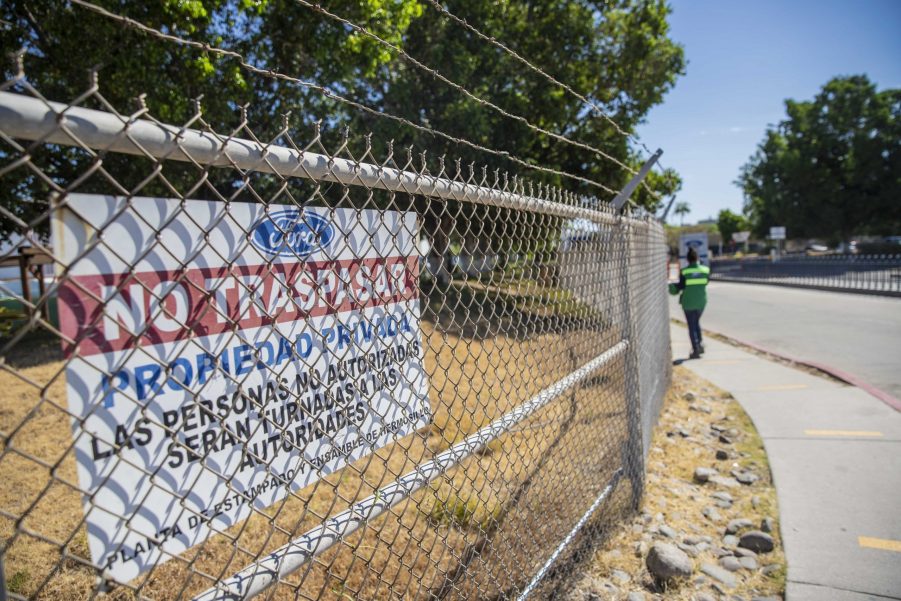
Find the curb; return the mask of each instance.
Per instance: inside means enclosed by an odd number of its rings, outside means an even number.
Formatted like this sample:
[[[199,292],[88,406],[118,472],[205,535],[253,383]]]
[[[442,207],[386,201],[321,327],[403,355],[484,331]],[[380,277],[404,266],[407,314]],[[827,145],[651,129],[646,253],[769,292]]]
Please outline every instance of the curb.
[[[895,410],[901,412],[901,400],[885,391],[844,370],[822,363],[799,358],[769,349],[760,345],[704,328],[701,331],[723,339],[736,346],[744,346],[759,352],[773,356],[786,361],[815,369],[863,390],[872,396],[886,404]],[[676,318],[672,320],[686,327],[686,322]]]

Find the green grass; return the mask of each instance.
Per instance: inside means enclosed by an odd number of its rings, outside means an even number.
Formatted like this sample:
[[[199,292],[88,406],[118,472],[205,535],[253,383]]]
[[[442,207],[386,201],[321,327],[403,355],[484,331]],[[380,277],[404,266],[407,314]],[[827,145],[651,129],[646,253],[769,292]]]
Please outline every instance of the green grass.
[[[23,570],[15,572],[9,579],[6,584],[9,592],[17,594],[26,594],[26,589],[30,576],[28,572]]]
[[[463,498],[453,492],[445,499],[439,498],[437,491],[429,515],[429,520],[436,525],[446,525],[461,529],[474,529],[486,532],[500,515],[501,507],[497,506],[492,510],[486,509],[476,495]]]

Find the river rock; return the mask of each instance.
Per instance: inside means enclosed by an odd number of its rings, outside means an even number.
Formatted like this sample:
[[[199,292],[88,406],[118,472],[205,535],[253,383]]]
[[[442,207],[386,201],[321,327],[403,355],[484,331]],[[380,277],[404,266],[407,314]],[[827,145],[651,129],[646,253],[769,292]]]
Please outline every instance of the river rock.
[[[660,533],[668,538],[673,539],[677,539],[677,534],[675,530],[666,524],[662,524],[659,528]]]
[[[696,545],[704,540],[701,536],[691,535],[683,537],[682,542],[687,545]]]
[[[617,581],[622,584],[628,583],[631,579],[629,574],[622,570],[614,569],[611,573],[611,578]]]
[[[730,493],[723,491],[717,491],[710,494],[712,498],[726,501],[730,503],[734,503],[734,500]]]
[[[772,551],[774,547],[773,537],[766,533],[755,530],[746,533],[741,536],[739,541],[738,546],[749,549],[758,553],[766,553]]]
[[[759,567],[756,559],[752,557],[739,557],[738,562],[746,569],[751,570],[755,570]]]
[[[691,545],[687,545],[683,543],[677,543],[678,548],[685,552],[685,553],[691,557],[697,557],[700,552],[696,547]]]
[[[723,568],[716,565],[706,563],[701,565],[701,571],[715,580],[721,583],[728,588],[734,588],[737,583],[736,577],[730,572]]]
[[[713,477],[719,476],[717,470],[711,468],[697,467],[694,473],[694,480],[699,483],[706,483]]]
[[[729,521],[726,527],[726,534],[735,534],[740,531],[751,527],[755,524],[749,519],[741,518],[739,519],[734,519]]]
[[[730,488],[735,488],[741,486],[736,479],[731,477],[715,476],[709,479],[709,482],[725,487]]]
[[[736,470],[731,471],[732,476],[740,483],[746,485],[751,485],[756,482],[759,478],[754,472],[747,470]]]
[[[715,507],[711,506],[707,506],[702,511],[702,515],[708,519],[712,521],[719,521],[721,518],[721,516]]]
[[[727,556],[720,558],[719,563],[720,566],[731,572],[735,572],[741,570],[742,566],[739,560],[733,556]]]
[[[646,564],[649,571],[657,578],[663,580],[690,576],[693,570],[691,561],[687,554],[673,545],[668,543],[658,542],[653,545],[646,558]]]

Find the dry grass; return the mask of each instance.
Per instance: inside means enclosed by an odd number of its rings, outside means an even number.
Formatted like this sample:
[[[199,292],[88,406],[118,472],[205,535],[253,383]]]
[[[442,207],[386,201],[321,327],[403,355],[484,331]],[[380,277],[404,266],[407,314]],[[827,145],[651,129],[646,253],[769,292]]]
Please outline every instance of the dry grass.
[[[775,551],[759,556],[760,566],[774,564],[780,567],[768,577],[759,570],[736,573],[739,584],[730,594],[746,597],[784,594],[785,587],[785,561],[779,533],[778,505],[763,444],[750,419],[731,395],[702,380],[683,367],[675,367],[673,381],[656,428],[649,457],[646,496],[639,516],[614,528],[609,541],[594,557],[586,576],[579,584],[575,594],[583,594],[585,588],[611,582],[625,589],[642,591],[657,598],[679,601],[690,601],[699,590],[716,593],[709,580],[697,588],[691,580],[665,585],[655,582],[646,569],[644,555],[636,552],[637,545],[661,540],[674,543],[686,536],[711,536],[713,548],[717,546],[730,519],[771,517],[776,521],[772,535],[776,542]],[[733,488],[720,488],[713,484],[699,485],[693,482],[694,469],[701,466],[716,467],[726,476],[734,467],[752,469],[761,479],[752,485]],[[712,445],[719,448],[731,449],[729,460],[717,461],[706,433],[712,424],[740,431],[732,445]],[[731,508],[716,507],[722,518],[714,522],[702,516],[702,510],[714,503],[709,495],[717,490],[728,492],[735,500]],[[711,549],[693,559],[697,577],[701,563],[718,563]],[[672,541],[653,530],[664,523],[680,534],[676,541]],[[614,569],[623,571],[632,576],[631,584],[623,585],[611,580]],[[704,405],[713,409],[709,415],[691,408]],[[693,402],[686,399],[688,391],[697,396]],[[688,431],[687,439],[680,434],[679,430]],[[641,532],[633,531],[634,526],[641,526]]]
[[[451,583],[445,593],[462,597],[501,591],[520,581],[549,548],[549,534],[573,523],[583,507],[572,499],[592,499],[597,492],[592,487],[619,466],[603,449],[616,455],[626,426],[621,412],[622,364],[617,360],[584,386],[546,406],[515,432],[505,436],[347,539],[277,586],[270,598],[374,599],[423,596]],[[611,345],[614,335],[568,317],[544,324],[545,316],[530,316],[527,331],[512,321],[501,328],[491,312],[481,308],[475,313],[470,299],[434,308],[432,320],[423,322],[433,424],[311,485],[136,579],[127,587],[114,585],[102,597],[126,599],[138,596],[160,599],[184,598],[201,591],[359,500],[516,406]],[[90,564],[83,523],[82,495],[77,485],[70,418],[66,412],[64,369],[54,340],[38,338],[19,344],[0,369],[0,431],[4,435],[0,465],[0,535],[10,591],[43,599],[74,599],[92,596],[97,572]],[[581,483],[576,470],[593,469],[597,478]],[[582,461],[589,451],[596,465]]]

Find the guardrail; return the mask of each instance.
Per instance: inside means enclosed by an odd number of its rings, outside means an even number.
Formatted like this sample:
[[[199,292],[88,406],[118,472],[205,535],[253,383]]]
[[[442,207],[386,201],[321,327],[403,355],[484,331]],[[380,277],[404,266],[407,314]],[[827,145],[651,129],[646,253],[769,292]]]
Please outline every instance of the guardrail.
[[[714,259],[711,264],[711,276],[713,280],[802,287],[818,289],[892,296],[901,296],[901,254],[889,255],[854,255],[784,256],[776,260],[766,257],[756,257],[737,259]]]

